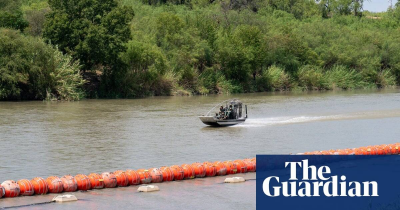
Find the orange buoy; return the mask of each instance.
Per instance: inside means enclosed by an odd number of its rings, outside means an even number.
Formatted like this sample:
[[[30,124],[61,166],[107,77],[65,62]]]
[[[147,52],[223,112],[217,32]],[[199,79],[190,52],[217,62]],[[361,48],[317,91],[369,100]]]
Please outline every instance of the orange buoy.
[[[5,188],[4,187],[0,185],[0,198],[2,198],[5,194]]]
[[[152,183],[159,183],[163,181],[163,176],[161,172],[158,168],[151,168],[147,170],[150,172],[150,175],[152,179]]]
[[[152,182],[152,178],[149,171],[146,169],[140,169],[136,171],[139,175],[140,177],[140,183],[143,184],[148,184]]]
[[[384,155],[384,150],[383,146],[385,145],[376,145],[378,146],[374,146],[376,150],[376,155]]]
[[[30,196],[34,194],[34,188],[31,182],[32,181],[30,181],[26,179],[22,179],[17,182],[18,186],[19,184],[20,190],[20,195],[25,196]],[[0,194],[0,198],[2,197]],[[0,193],[1,195],[1,191]]]
[[[13,180],[7,180],[2,183],[1,186],[3,186],[5,190],[5,197],[15,197],[19,196],[20,192],[20,188],[18,184]]]
[[[184,178],[184,171],[182,167],[178,165],[174,165],[170,167],[171,171],[172,171],[174,176],[174,180],[183,180]]]
[[[129,181],[129,185],[136,185],[140,184],[140,177],[138,173],[136,171],[132,170],[128,170],[125,172],[127,176]]]
[[[191,179],[195,178],[195,171],[192,166],[191,166],[187,164],[184,164],[180,166],[183,168],[184,172],[184,179]]]
[[[400,150],[400,146],[396,144],[395,144],[391,146],[391,154],[399,154],[400,153],[399,150]]]
[[[105,187],[104,181],[102,176],[100,174],[94,173],[92,173],[88,175],[88,177],[90,181],[92,189],[101,189]]]
[[[247,165],[241,160],[236,160],[232,162],[236,163],[237,167],[237,173],[247,173]]]
[[[120,187],[125,187],[129,185],[129,180],[127,176],[124,171],[120,170],[116,171],[114,173],[115,177],[116,175],[117,181],[117,186]]]
[[[242,161],[246,164],[247,168],[247,171],[250,172],[254,172],[256,171],[256,167],[254,162],[251,161],[251,159],[245,159]]]
[[[386,155],[392,155],[392,150],[391,149],[392,145],[390,144],[386,145],[385,144],[384,150]]]
[[[34,190],[35,194],[40,195],[47,194],[48,192],[48,188],[47,183],[44,179],[40,177],[37,177],[33,179],[32,178],[31,182],[34,188]]]
[[[237,167],[236,163],[235,163],[231,161],[225,161],[222,163],[226,166],[227,170],[227,172],[228,176],[230,174],[236,174],[237,172]]]
[[[400,147],[396,144],[391,144],[390,147],[390,153],[393,155],[399,154]]]
[[[194,163],[191,165],[195,172],[195,177],[197,178],[201,178],[205,177],[206,173],[206,169],[202,163],[201,163],[195,162],[197,163]]]
[[[63,191],[66,192],[73,192],[77,191],[78,185],[77,187],[77,182],[73,176],[69,175],[66,175],[60,178],[62,182],[63,186]]]
[[[215,163],[214,161],[214,166],[215,164],[217,172],[216,175],[219,176],[223,176],[227,174],[227,169],[225,165],[226,164],[221,163],[223,162],[217,161]]]
[[[74,177],[77,183],[78,190],[85,191],[90,190],[91,188],[91,184],[89,179],[86,175],[82,174],[79,174]]]
[[[111,172],[105,172],[101,174],[101,175],[103,179],[105,188],[115,188],[117,185],[118,184],[116,176]]]
[[[174,179],[174,174],[170,168],[165,166],[161,167],[159,169],[162,174],[163,178],[163,181],[173,181]]]
[[[356,148],[353,150],[355,155],[363,155],[363,150],[360,148]]]
[[[206,176],[209,177],[215,176],[217,172],[216,166],[213,163],[209,162],[204,162],[203,164],[206,170]]]
[[[59,177],[55,176],[51,176],[46,179],[46,180],[48,188],[48,192],[51,193],[61,193],[63,190],[63,183]]]

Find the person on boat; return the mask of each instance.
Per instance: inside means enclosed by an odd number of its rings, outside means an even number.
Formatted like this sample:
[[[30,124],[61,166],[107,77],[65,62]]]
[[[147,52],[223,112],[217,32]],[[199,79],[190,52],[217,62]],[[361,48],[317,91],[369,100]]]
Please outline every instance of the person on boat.
[[[229,119],[234,119],[234,115],[232,107],[232,104],[229,109]]]
[[[220,113],[226,112],[225,111],[225,109],[222,105],[220,108]]]

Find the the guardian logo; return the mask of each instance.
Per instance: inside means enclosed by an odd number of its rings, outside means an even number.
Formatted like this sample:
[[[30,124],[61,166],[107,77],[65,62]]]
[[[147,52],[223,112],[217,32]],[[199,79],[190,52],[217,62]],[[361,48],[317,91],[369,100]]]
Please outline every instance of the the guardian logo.
[[[344,175],[340,176],[340,183],[337,176],[329,176],[331,173],[331,169],[327,166],[322,166],[318,168],[312,165],[308,166],[308,161],[307,159],[300,162],[285,162],[285,168],[290,168],[290,175],[289,182],[280,182],[280,178],[277,176],[271,176],[266,178],[263,182],[262,187],[265,195],[272,197],[284,196],[285,197],[317,197],[323,195],[330,197],[335,197],[339,196],[346,197],[357,197],[378,196],[378,183],[375,181],[366,181],[361,183],[356,181],[347,182]],[[302,169],[302,177],[301,181],[298,181],[297,172],[298,167]]]

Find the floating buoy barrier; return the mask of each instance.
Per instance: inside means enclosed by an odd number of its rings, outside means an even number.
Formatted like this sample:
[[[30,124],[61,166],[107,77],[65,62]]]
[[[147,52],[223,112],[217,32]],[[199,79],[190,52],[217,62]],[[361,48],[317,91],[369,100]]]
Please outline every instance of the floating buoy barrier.
[[[34,190],[35,194],[40,195],[47,194],[48,190],[48,187],[46,182],[43,178],[39,177],[37,177],[33,179],[32,178],[31,182],[34,188]]]
[[[128,177],[127,177],[125,172],[121,170],[117,170],[119,171],[115,171],[114,173],[117,179],[117,186],[120,187],[125,187],[129,185],[129,181]]]
[[[223,163],[225,166],[227,170],[226,174],[236,174],[237,172],[237,167],[236,163],[235,163],[231,161],[224,161]]]
[[[51,176],[46,179],[46,180],[48,188],[48,192],[51,193],[59,193],[63,192],[63,183],[61,179],[59,177],[55,176]]]
[[[217,162],[214,162],[214,164],[216,167],[217,172],[216,175],[219,176],[223,176],[227,174],[227,169],[224,163],[219,161],[215,161]]]
[[[201,163],[195,162],[197,163],[194,163],[191,165],[195,172],[195,177],[197,178],[201,178],[205,177],[206,173],[206,169],[202,163]]]
[[[180,166],[183,168],[184,174],[184,179],[191,179],[195,178],[195,171],[192,166],[188,164],[184,164]]]
[[[232,161],[237,165],[237,173],[247,173],[247,165],[243,162],[245,161],[239,160],[234,160],[236,161]]]
[[[22,180],[17,181],[18,186],[19,184],[20,190],[20,195],[25,196],[30,196],[34,194],[34,188],[30,180],[24,179],[20,179]],[[0,198],[2,197],[0,191]],[[1,192],[1,188],[0,190]]]
[[[5,192],[4,197],[15,197],[19,196],[20,192],[20,188],[18,184],[13,180],[9,180],[5,181],[0,185],[4,188]]]
[[[174,179],[174,174],[170,168],[171,167],[162,166],[164,167],[160,167],[159,169],[162,174],[163,180],[163,182],[169,181],[173,181]]]
[[[127,170],[126,173],[127,176],[129,181],[129,185],[139,185],[140,183],[140,177],[138,173],[136,171],[132,170]]]
[[[253,163],[252,159],[245,159],[242,161],[246,164],[247,170],[247,172],[254,172],[256,171],[256,167],[255,160]]]
[[[204,162],[203,164],[206,170],[206,177],[211,177],[216,175],[217,171],[216,167],[213,163],[209,162]]]
[[[101,189],[105,187],[104,181],[102,176],[100,174],[94,173],[92,173],[88,175],[88,177],[90,181],[92,189]]]
[[[106,188],[113,188],[117,187],[117,180],[116,176],[113,173],[109,172],[105,172],[101,174],[101,175],[103,179],[105,189]]]
[[[63,191],[66,192],[73,192],[77,191],[78,188],[76,179],[72,176],[70,175],[66,175],[62,177],[61,176],[61,180],[63,185]]]
[[[172,170],[172,171],[174,175],[174,180],[176,181],[185,179],[184,178],[184,171],[182,167],[178,165],[174,165],[169,168]]]
[[[148,170],[146,169],[140,169],[138,170],[137,171],[138,175],[139,174],[140,179],[140,183],[143,184],[148,184],[152,182],[152,178]]]
[[[159,183],[163,181],[163,176],[161,172],[158,168],[152,168],[148,170],[150,173],[151,179],[152,181],[150,182],[155,183]]]
[[[4,187],[0,185],[0,198],[2,198],[5,194],[5,188]]]
[[[91,189],[91,185],[90,180],[87,175],[81,174],[79,174],[74,177],[77,183],[78,190],[85,191],[89,190]]]
[[[45,180],[41,177],[37,177],[31,180],[22,179],[17,182],[10,180],[4,181],[0,186],[0,198],[5,197],[29,196],[34,194],[39,195],[50,193],[73,192],[79,190],[85,191],[93,189],[111,188],[142,184],[147,184],[138,188],[138,192],[144,192],[159,191],[158,186],[152,185],[146,185],[152,183],[165,182],[206,177],[221,176],[239,173],[256,172],[256,158],[242,159],[244,160],[207,162],[201,163],[197,162],[192,164],[173,165],[169,167],[165,166],[158,168],[145,169],[110,172],[105,172],[101,174],[92,173],[87,176],[83,174],[79,174],[74,177],[70,175],[66,175],[60,178],[55,176],[51,176]],[[339,161],[342,157],[338,155],[349,155],[355,158],[364,158],[373,155],[400,155],[400,142],[393,144],[386,144],[348,149],[344,149],[317,151],[301,153],[296,155],[337,155]],[[223,182],[232,183],[245,182],[244,177],[229,177]],[[56,197],[60,202],[77,199],[69,195],[64,195]],[[268,164],[273,168],[279,161],[272,159]],[[351,167],[351,165],[343,165],[343,167]]]

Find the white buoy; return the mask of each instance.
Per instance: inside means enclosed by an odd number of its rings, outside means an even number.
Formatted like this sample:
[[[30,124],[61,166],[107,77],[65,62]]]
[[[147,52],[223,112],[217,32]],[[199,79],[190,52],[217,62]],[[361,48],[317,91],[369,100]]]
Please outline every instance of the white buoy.
[[[229,177],[231,178],[226,178],[224,182],[227,183],[236,183],[245,182],[245,179],[242,177]]]
[[[78,200],[76,196],[75,195],[67,194],[65,195],[59,195],[53,198],[52,201],[59,202],[65,202],[76,201]]]
[[[159,191],[159,187],[155,185],[143,185],[145,186],[140,186],[137,191],[140,192],[148,192]]]

